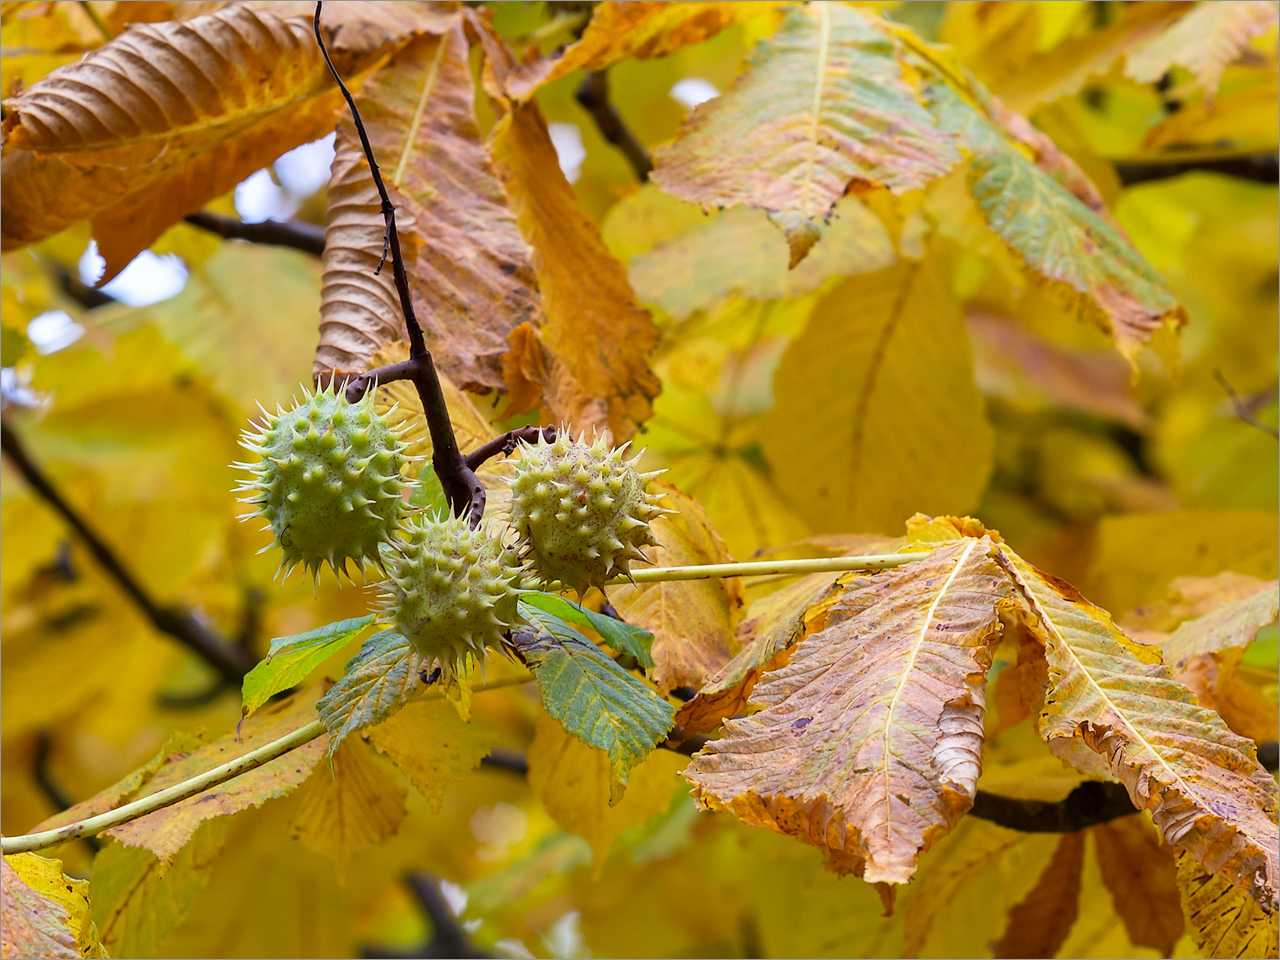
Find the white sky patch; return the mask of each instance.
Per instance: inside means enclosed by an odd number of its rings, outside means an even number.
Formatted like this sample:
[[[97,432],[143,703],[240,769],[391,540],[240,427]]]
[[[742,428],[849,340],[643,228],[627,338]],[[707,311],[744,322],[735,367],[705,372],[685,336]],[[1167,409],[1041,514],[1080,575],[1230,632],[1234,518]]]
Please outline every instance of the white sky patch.
[[[559,164],[569,183],[575,183],[580,176],[582,166],[586,153],[580,128],[576,124],[568,123],[550,123],[549,133],[557,154]]]
[[[675,82],[668,95],[689,109],[720,96],[720,92],[713,84],[704,78],[694,77],[687,77]]]
[[[540,934],[543,943],[550,956],[562,958],[580,958],[589,957],[580,925],[581,913],[577,910],[571,910],[564,914]]]
[[[441,892],[455,916],[460,916],[465,909],[468,901],[468,892],[459,885],[447,880],[440,880],[440,886]]]
[[[244,180],[235,188],[234,201],[237,213],[244,222],[251,223],[263,222],[269,219],[285,220],[298,210],[298,202],[278,184],[273,179],[269,171],[265,168],[257,171]]]
[[[38,353],[45,355],[64,349],[78,340],[85,332],[85,328],[74,320],[65,310],[56,310],[43,313],[32,319],[27,326],[27,336]]]
[[[188,278],[187,268],[181,258],[173,254],[158,255],[148,250],[142,252],[111,281],[102,288],[103,292],[130,306],[142,307],[171,298],[182,291]],[[78,269],[81,281],[92,286],[102,275],[106,261],[99,255],[95,241],[91,241],[79,260]]]
[[[324,138],[298,147],[282,155],[274,164],[276,175],[282,185],[289,191],[298,196],[308,196],[326,185],[329,179],[331,165],[335,155],[335,134],[331,133]]]

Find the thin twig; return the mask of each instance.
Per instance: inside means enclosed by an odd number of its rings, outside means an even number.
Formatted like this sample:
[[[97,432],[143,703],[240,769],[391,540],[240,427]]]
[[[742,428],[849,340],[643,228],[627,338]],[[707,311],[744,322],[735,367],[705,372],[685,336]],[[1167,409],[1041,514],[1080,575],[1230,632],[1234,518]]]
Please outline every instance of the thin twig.
[[[575,94],[581,106],[591,115],[604,138],[623,152],[641,183],[646,182],[653,168],[651,156],[643,144],[625,123],[609,98],[609,80],[606,70],[589,72]]]
[[[366,946],[361,948],[361,956],[370,960],[413,960],[417,958],[486,958],[491,956],[476,948],[441,891],[439,878],[427,872],[414,872],[407,877],[406,881],[430,922],[431,934],[428,940],[407,949],[382,946]]]
[[[485,489],[460,452],[452,428],[440,381],[415,312],[398,236],[394,206],[384,183],[362,119],[353,97],[338,72],[330,56],[320,30],[322,2],[317,1],[313,21],[314,34],[328,67],[347,103],[379,196],[384,224],[384,249],[390,253],[395,283],[410,345],[410,378],[419,394],[433,444],[432,463],[454,516],[467,516],[472,527],[477,527],[483,515],[486,499]]]
[[[124,563],[88,523],[68,502],[34,462],[16,434],[7,423],[0,423],[0,445],[4,454],[36,493],[57,512],[80,537],[104,571],[119,585],[157,630],[174,638],[197,654],[216,670],[227,683],[238,686],[255,662],[250,651],[228,643],[191,610],[178,606],[162,606],[155,601]]]
[[[490,459],[498,455],[509,456],[520,442],[533,443],[540,439],[548,443],[556,441],[556,429],[552,426],[539,427],[533,426],[526,426],[508,432],[492,440],[466,455],[466,461],[469,468],[476,470]]]
[[[260,244],[281,246],[295,249],[317,256],[323,255],[325,243],[323,227],[303,221],[280,221],[268,220],[252,223],[208,211],[200,211],[184,217],[187,223],[213,233],[226,239],[238,239]]]
[[[1216,380],[1226,393],[1232,404],[1238,418],[1244,422],[1259,429],[1280,440],[1280,431],[1275,427],[1258,420],[1244,400],[1240,397],[1220,369],[1215,368],[1212,373]]]

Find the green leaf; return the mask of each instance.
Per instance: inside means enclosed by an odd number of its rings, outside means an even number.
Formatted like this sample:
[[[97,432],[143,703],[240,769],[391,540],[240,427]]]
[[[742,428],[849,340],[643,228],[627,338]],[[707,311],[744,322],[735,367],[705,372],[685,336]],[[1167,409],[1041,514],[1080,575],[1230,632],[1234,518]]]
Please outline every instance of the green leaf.
[[[316,704],[319,715],[329,733],[328,757],[332,758],[343,740],[351,733],[382,722],[402,708],[421,681],[418,672],[422,657],[402,635],[391,629],[377,633],[365,640],[358,654],[348,662],[345,672],[331,689]]]
[[[26,356],[33,347],[24,332],[16,327],[4,326],[0,331],[0,359],[5,367],[13,367]]]
[[[443,517],[448,517],[451,513],[446,496],[441,483],[432,465],[428,462],[424,467],[419,476],[419,483],[413,490],[410,500],[411,505],[427,508],[434,511]]]
[[[374,621],[375,616],[371,614],[363,617],[338,621],[302,634],[272,639],[268,654],[244,679],[242,690],[242,716],[250,715],[274,695],[302,681],[311,671],[353,640]]]
[[[570,734],[608,753],[613,784],[612,803],[620,799],[632,766],[646,756],[673,726],[674,711],[670,704],[656,696],[645,684],[620,667],[602,650],[558,618],[522,601],[521,615],[538,629],[537,635],[517,634],[517,643],[524,660],[534,674],[545,709]]]
[[[538,592],[524,594],[522,600],[526,603],[563,621],[593,629],[614,649],[631,655],[647,670],[654,669],[654,664],[650,650],[654,637],[652,633],[638,626],[595,612],[558,595]]]

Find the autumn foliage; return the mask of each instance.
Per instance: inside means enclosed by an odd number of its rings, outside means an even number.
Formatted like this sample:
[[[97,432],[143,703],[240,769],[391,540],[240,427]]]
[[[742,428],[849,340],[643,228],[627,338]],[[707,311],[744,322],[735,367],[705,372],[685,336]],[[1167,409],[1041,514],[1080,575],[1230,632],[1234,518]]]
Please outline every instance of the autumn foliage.
[[[1277,780],[1277,123],[1280,17],[1272,0],[1186,3],[655,3],[243,2],[103,2],[2,4],[3,596],[3,935],[3,957],[293,956],[1277,957],[1280,875]],[[354,586],[289,537],[289,507],[261,509],[276,530],[240,523],[232,464],[247,423],[251,481],[278,498],[292,436],[269,431],[314,386],[325,410],[370,410],[391,452],[332,504],[391,499],[360,545]],[[481,560],[466,600],[486,631],[462,644],[427,581],[440,546]],[[157,255],[186,269],[181,293],[131,306],[122,282]],[[326,186],[291,188],[289,152],[332,135]],[[241,219],[254,181],[291,204],[265,224]],[[577,436],[595,443],[572,486],[554,471]],[[366,466],[378,453],[359,424],[346,427]],[[340,442],[331,428],[305,449],[318,463]],[[590,535],[591,572],[563,556]]]

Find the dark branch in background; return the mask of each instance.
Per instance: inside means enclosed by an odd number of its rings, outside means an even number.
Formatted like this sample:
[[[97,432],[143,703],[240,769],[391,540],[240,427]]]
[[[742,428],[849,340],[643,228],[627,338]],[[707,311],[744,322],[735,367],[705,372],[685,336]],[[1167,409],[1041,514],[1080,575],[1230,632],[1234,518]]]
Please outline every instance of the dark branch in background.
[[[1137,813],[1123,784],[1115,782],[1086,781],[1075,788],[1064,800],[1055,802],[1013,798],[978,789],[970,815],[1016,831],[1035,833],[1069,833]],[[527,760],[517,751],[501,748],[482,761],[482,765],[524,776],[528,773]],[[678,729],[672,732],[677,738],[657,745],[661,748],[688,756],[699,751],[709,738],[699,735],[680,740]],[[1275,740],[1258,743],[1258,763],[1274,773],[1280,760],[1280,745]]]
[[[207,211],[200,211],[184,217],[186,222],[227,239],[239,239],[258,243],[292,248],[317,256],[324,254],[324,227],[303,221],[280,221],[268,220],[256,223],[248,223],[235,218]]]
[[[459,450],[452,428],[440,381],[414,310],[395,220],[395,210],[381,176],[372,147],[355,101],[336,69],[321,35],[320,26],[322,2],[317,2],[313,22],[314,34],[328,66],[348,105],[378,192],[385,226],[384,241],[384,258],[389,250],[395,283],[410,345],[409,375],[400,379],[411,379],[419,393],[433,444],[432,463],[454,516],[467,516],[472,527],[478,526],[484,510],[486,499],[485,489]],[[361,394],[353,394],[353,383],[346,392],[349,400],[357,399]]]
[[[369,946],[362,948],[361,956],[365,958],[388,958],[392,960],[409,960],[413,958],[486,958],[490,956],[477,948],[470,940],[441,891],[439,879],[428,873],[421,872],[408,875],[406,881],[432,924],[432,937],[422,944],[409,949]]]
[[[75,804],[53,779],[49,770],[49,762],[52,750],[52,737],[48,729],[41,729],[38,733],[32,767],[33,780],[58,812],[63,812]],[[102,842],[95,835],[79,838],[95,853],[102,848]]]
[[[592,117],[604,138],[623,152],[641,183],[646,181],[653,168],[652,160],[646,148],[626,125],[609,98],[609,79],[606,71],[595,71],[588,74],[576,92],[577,101]]]
[[[247,649],[227,643],[221,636],[191,610],[178,606],[162,606],[155,601],[112,550],[62,496],[31,458],[17,436],[7,423],[0,423],[0,443],[4,455],[21,474],[37,495],[47,502],[77,533],[103,569],[123,590],[158,630],[174,638],[204,659],[228,683],[238,687],[255,660]]]
[[[1204,171],[1222,173],[1240,178],[1273,185],[1280,179],[1280,157],[1274,153],[1216,159],[1180,160],[1172,157],[1166,162],[1116,163],[1115,168],[1121,184],[1125,186],[1172,177],[1195,171]]]
[[[1259,394],[1247,401],[1241,398],[1223,374],[1220,369],[1215,368],[1212,373],[1215,379],[1227,394],[1239,419],[1267,433],[1276,439],[1280,439],[1280,430],[1257,419],[1253,412],[1258,408],[1258,401],[1269,402],[1275,394],[1269,390]]]
[[[99,289],[94,288],[84,283],[78,276],[59,264],[55,269],[61,289],[68,296],[87,309],[92,309],[118,302],[115,298]]]

